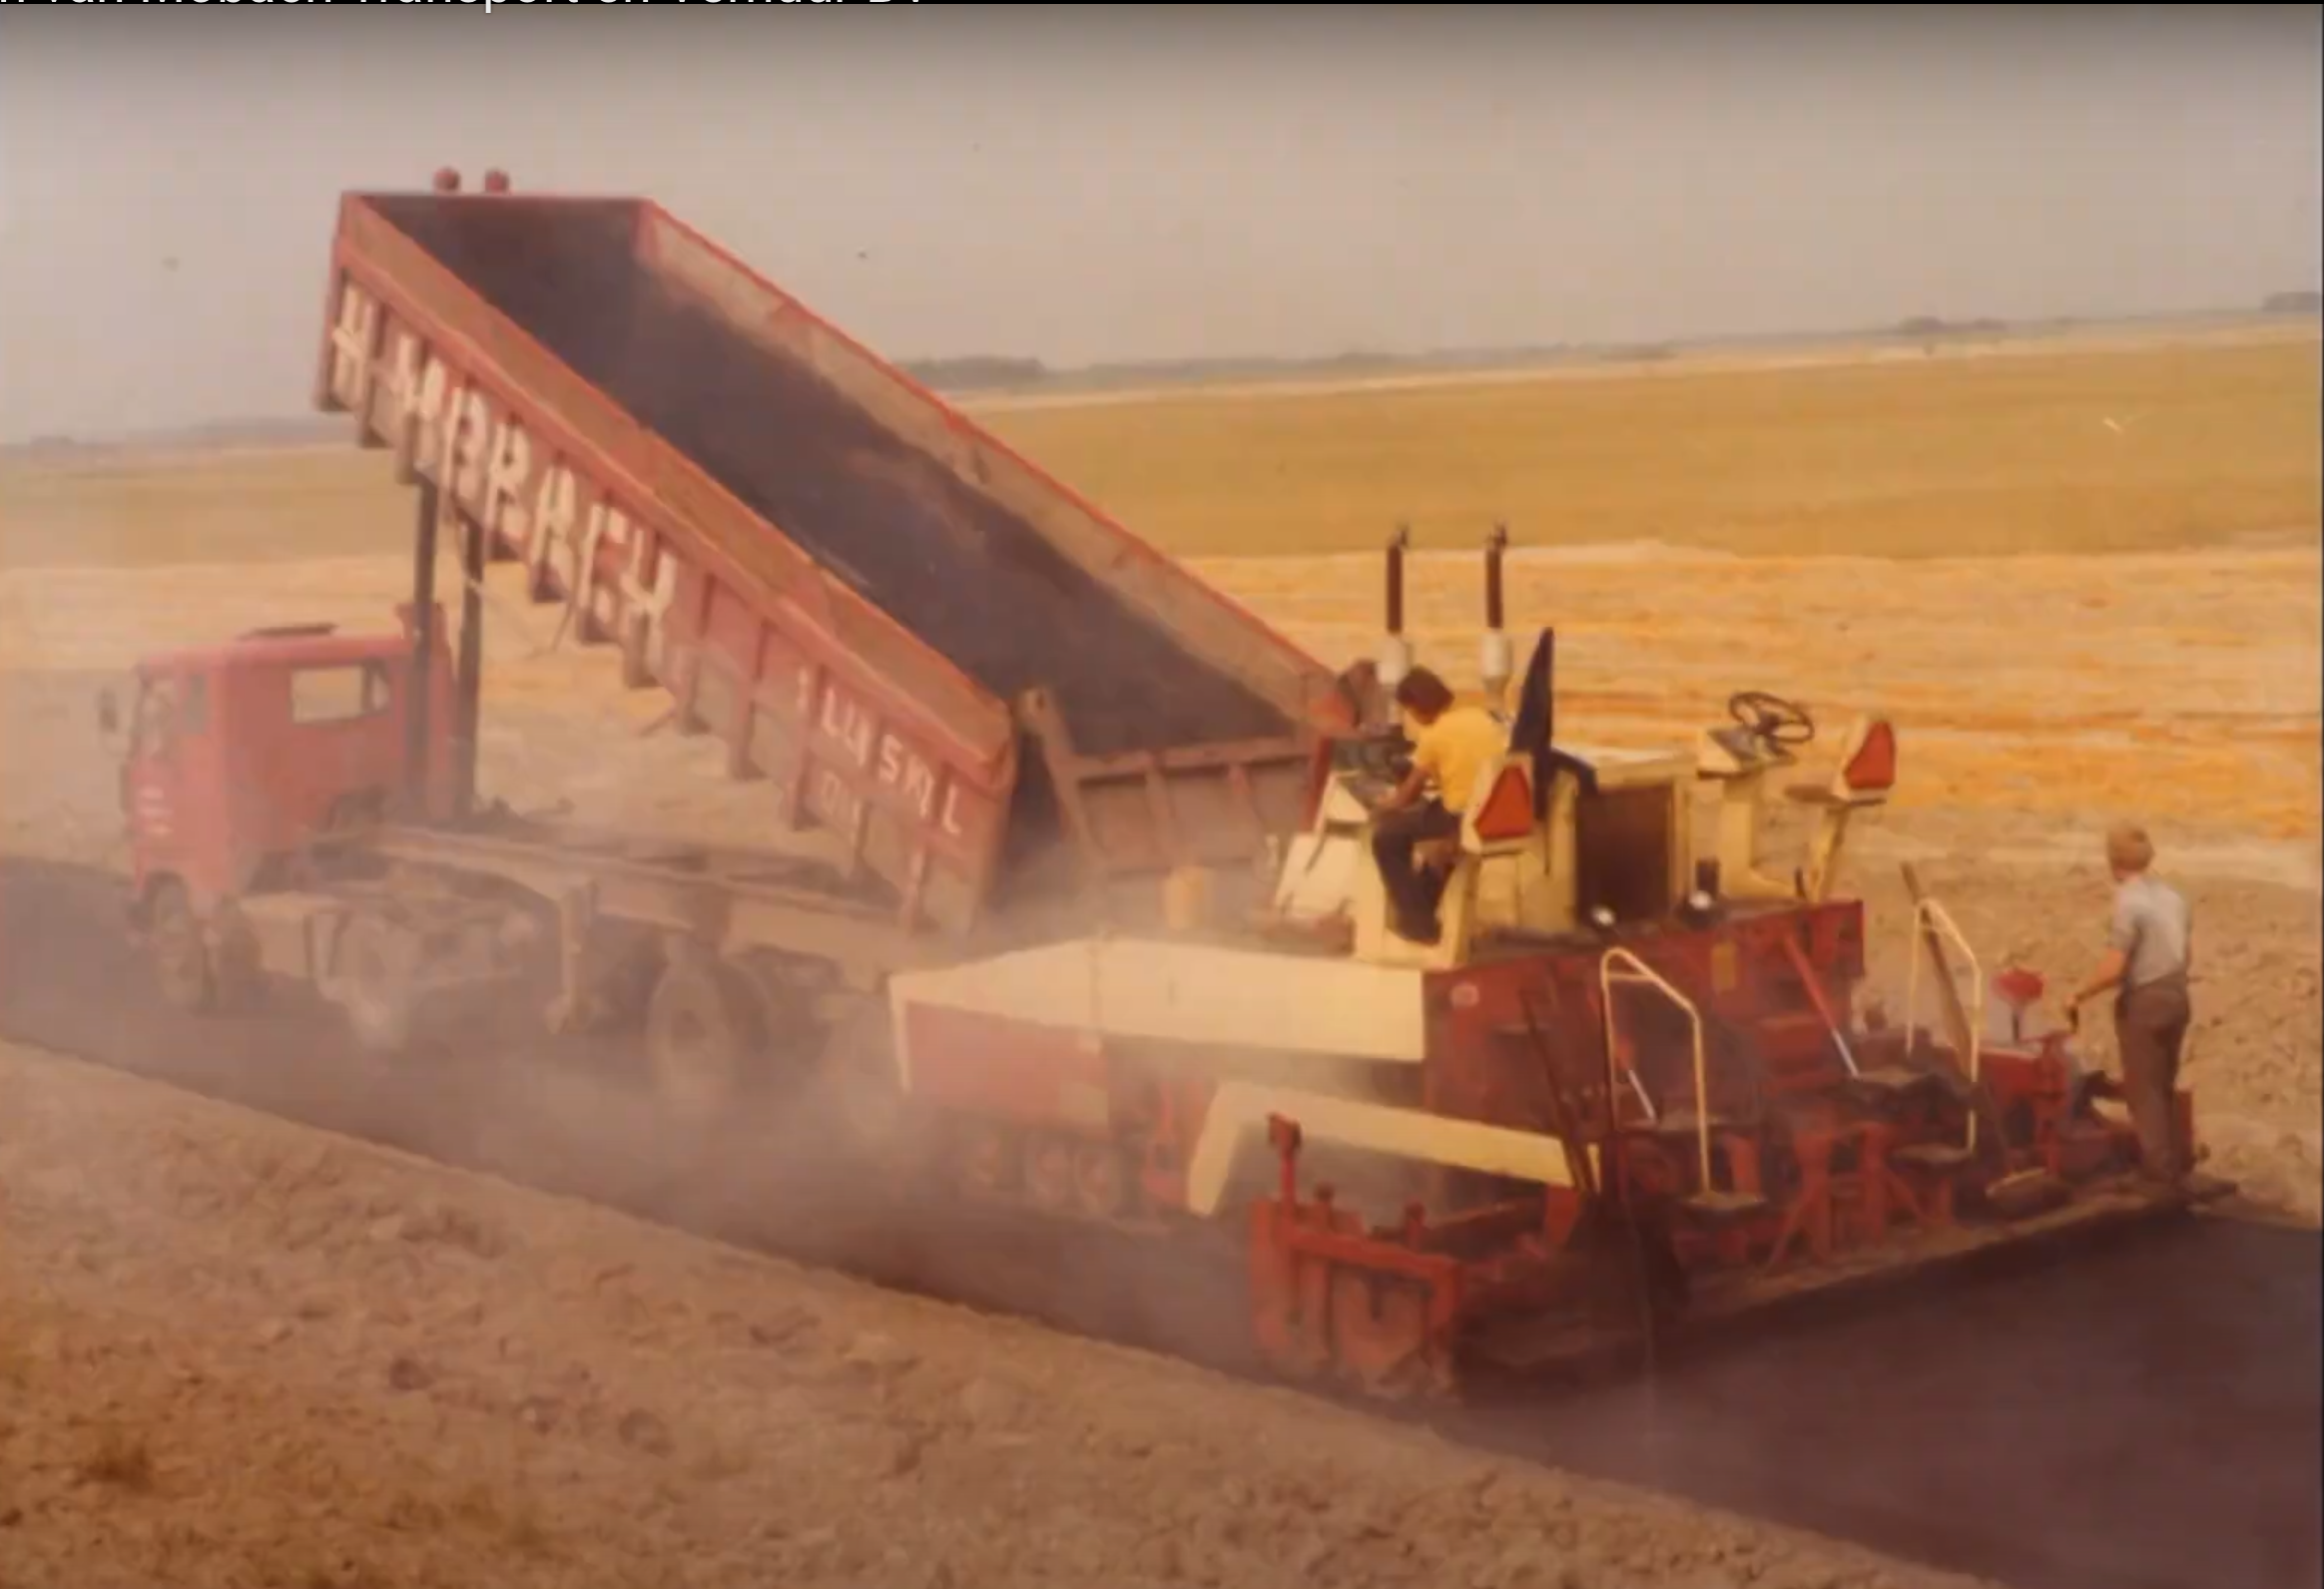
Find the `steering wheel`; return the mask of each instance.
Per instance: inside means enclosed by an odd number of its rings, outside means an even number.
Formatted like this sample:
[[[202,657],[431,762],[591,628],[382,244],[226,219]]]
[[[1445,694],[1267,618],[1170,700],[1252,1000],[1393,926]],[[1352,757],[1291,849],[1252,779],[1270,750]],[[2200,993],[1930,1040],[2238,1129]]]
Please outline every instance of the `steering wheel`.
[[[1816,735],[1812,720],[1804,707],[1762,691],[1743,691],[1730,696],[1728,703],[1729,716],[1755,738],[1770,746],[1795,747],[1811,743]]]

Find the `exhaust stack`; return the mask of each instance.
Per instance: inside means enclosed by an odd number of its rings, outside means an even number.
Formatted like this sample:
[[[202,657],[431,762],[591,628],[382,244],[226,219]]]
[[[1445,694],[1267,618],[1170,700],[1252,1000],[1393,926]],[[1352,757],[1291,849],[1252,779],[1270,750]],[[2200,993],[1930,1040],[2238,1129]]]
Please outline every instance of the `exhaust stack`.
[[[1386,701],[1393,703],[1396,689],[1413,667],[1412,651],[1404,632],[1405,556],[1412,545],[1409,524],[1399,524],[1387,547],[1386,570],[1386,623],[1378,663],[1379,683]]]
[[[1513,675],[1512,647],[1504,626],[1502,562],[1508,539],[1505,523],[1496,523],[1485,543],[1484,568],[1485,623],[1480,648],[1480,677],[1489,705],[1497,711],[1505,708],[1507,687]]]

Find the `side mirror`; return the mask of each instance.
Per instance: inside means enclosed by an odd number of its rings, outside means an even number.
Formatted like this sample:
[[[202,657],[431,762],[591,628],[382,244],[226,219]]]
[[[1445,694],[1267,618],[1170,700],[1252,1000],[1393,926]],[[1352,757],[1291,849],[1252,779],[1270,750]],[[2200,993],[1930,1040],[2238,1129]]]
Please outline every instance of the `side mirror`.
[[[97,705],[98,723],[101,735],[111,738],[120,732],[120,715],[116,697],[112,689],[106,688],[100,692]]]

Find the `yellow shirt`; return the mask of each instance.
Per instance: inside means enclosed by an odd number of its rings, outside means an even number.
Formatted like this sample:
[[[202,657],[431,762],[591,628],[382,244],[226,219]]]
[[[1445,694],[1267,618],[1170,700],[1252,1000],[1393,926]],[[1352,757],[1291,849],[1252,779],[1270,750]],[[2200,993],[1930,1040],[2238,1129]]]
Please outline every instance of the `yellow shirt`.
[[[1506,750],[1507,732],[1488,712],[1476,706],[1454,706],[1415,735],[1414,766],[1435,779],[1442,803],[1453,813],[1464,812],[1473,794],[1479,776]]]

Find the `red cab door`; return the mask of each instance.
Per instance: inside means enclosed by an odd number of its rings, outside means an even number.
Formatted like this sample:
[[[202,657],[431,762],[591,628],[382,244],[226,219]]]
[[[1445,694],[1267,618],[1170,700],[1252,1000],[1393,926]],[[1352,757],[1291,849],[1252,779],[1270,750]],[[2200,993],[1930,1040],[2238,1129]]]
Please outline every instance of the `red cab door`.
[[[130,729],[131,736],[122,774],[122,799],[129,835],[134,879],[141,897],[158,877],[182,879],[201,909],[234,888],[232,858],[225,853],[225,819],[217,778],[213,691],[207,674],[186,670],[141,674]]]

